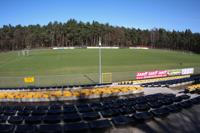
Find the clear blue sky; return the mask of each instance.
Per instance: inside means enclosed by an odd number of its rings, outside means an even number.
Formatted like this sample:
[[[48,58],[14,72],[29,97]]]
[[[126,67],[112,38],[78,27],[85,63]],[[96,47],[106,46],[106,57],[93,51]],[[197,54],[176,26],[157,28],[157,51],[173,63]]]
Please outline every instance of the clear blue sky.
[[[164,28],[168,30],[172,30],[173,29],[181,31],[190,28],[194,32],[200,32],[200,0],[0,0],[0,28],[4,25],[10,24],[15,25],[19,24],[23,25],[36,24],[40,24],[44,25],[51,21],[55,21],[64,22],[71,18],[72,18],[86,22],[88,21],[92,22],[94,20],[103,23],[107,22],[113,25],[138,28],[144,29],[159,28]]]

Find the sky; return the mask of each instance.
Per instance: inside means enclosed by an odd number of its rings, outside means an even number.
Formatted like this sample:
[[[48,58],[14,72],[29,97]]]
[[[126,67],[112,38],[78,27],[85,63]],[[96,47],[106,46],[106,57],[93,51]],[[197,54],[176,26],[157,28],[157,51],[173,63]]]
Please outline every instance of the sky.
[[[16,25],[20,24],[23,25],[38,24],[45,25],[52,21],[65,22],[71,18],[75,19],[79,21],[88,22],[97,21],[101,23],[108,23],[115,26],[122,26],[132,28],[148,29],[159,28],[164,28],[168,30],[184,31],[186,29],[190,29],[194,32],[200,32],[200,0],[0,0],[0,27],[10,24],[12,25]]]

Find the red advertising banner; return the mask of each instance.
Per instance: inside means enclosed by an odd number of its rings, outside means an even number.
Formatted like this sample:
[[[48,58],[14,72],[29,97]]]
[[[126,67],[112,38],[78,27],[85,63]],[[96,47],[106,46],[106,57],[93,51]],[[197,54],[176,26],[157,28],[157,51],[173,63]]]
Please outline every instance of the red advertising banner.
[[[163,77],[167,77],[168,75],[167,74],[167,70],[156,70],[156,71],[142,72],[137,72],[136,77],[136,79],[143,79],[154,78]]]

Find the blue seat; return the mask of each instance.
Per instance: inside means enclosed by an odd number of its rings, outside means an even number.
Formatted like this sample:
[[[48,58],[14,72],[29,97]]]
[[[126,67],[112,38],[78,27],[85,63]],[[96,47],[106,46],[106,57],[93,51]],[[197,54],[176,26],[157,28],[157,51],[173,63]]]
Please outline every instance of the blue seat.
[[[94,121],[90,123],[89,124],[91,129],[94,130],[108,129],[112,127],[112,126],[109,120],[96,120],[98,121]]]
[[[152,110],[151,109],[152,114],[156,117],[163,117],[167,116],[170,112],[168,108],[167,107],[163,107],[158,109]]]
[[[130,122],[130,118],[127,116],[116,116],[118,117],[113,117],[111,121],[112,121],[115,126],[124,126],[129,124]]]
[[[147,111],[151,108],[146,104],[137,104],[134,106],[137,111]]]
[[[40,105],[42,106],[37,106],[37,110],[48,110],[49,106],[42,105],[44,106]]]
[[[61,105],[60,105],[54,104],[56,105],[51,105],[49,108],[52,110],[60,110],[61,109]]]
[[[177,112],[181,111],[182,108],[176,104],[171,104],[173,105],[168,105],[167,108],[171,113]]]
[[[43,122],[47,124],[54,124],[62,122],[61,121],[61,116],[59,115],[45,115],[47,116],[43,117]]]
[[[11,116],[8,121],[9,123],[14,124],[21,124],[23,121],[23,117],[19,116]]]
[[[190,97],[191,96],[185,94],[180,96],[182,99],[189,99]]]
[[[24,110],[31,110],[31,111],[36,109],[36,106],[25,106]]]
[[[153,117],[152,113],[148,112],[143,112],[141,113],[135,113],[133,116],[136,120],[141,121],[151,120]]]
[[[162,102],[158,101],[156,101],[152,102],[154,101],[148,103],[148,105],[152,108],[159,108],[163,105]]]
[[[17,114],[20,116],[29,116],[30,115],[32,111],[30,110],[20,110],[20,112],[19,110]]]
[[[91,107],[87,104],[83,104],[85,105],[77,105],[78,110],[80,113],[91,112],[93,111]]]
[[[4,115],[11,116],[15,115],[16,111],[17,110],[4,110]]]
[[[200,102],[200,96],[196,97],[191,99],[192,104],[199,104]]]
[[[38,132],[37,127],[34,125],[17,125],[15,132],[16,133],[34,133]]]
[[[34,111],[33,110],[31,114],[33,115],[31,116],[44,116],[46,114],[46,110],[35,110]]]
[[[14,125],[2,124],[0,124],[0,133],[13,133],[13,131],[15,127]]]
[[[81,117],[77,114],[66,114],[66,116],[65,114],[63,118],[64,122],[76,122],[81,121]]]
[[[64,126],[64,132],[67,133],[75,133],[75,132],[79,133],[83,133],[88,131],[89,129],[89,125],[87,123],[81,122],[80,123],[66,124]]]
[[[98,112],[86,112],[88,113],[83,113],[82,116],[83,119],[87,121],[94,120],[96,120],[100,118],[100,114],[99,116]]]
[[[8,117],[9,116],[0,116],[0,123],[5,123],[7,121]]]
[[[25,118],[25,123],[28,124],[40,124],[42,120],[42,117],[38,116],[30,116]]]
[[[178,104],[183,108],[188,108],[192,106],[192,102],[188,100],[187,101],[183,101],[179,103]]]
[[[39,128],[39,133],[61,133],[62,131],[63,130],[61,125],[53,124],[49,124],[51,125],[40,125]]]
[[[63,112],[64,114],[77,113],[76,108],[73,106],[65,106],[62,108],[64,108]]]
[[[62,110],[60,109],[50,109],[47,111],[47,115],[60,115],[62,112]]]

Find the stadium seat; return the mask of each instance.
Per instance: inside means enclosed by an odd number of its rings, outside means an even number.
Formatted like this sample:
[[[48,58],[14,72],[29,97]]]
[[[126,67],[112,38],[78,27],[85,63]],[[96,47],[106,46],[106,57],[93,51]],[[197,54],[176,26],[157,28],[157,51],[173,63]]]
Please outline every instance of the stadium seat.
[[[87,104],[82,104],[84,105],[77,105],[78,110],[80,113],[91,112],[93,111],[91,107]]]
[[[48,110],[49,107],[47,106],[43,106],[45,105],[41,106],[43,105],[39,106],[37,106],[37,110]]]
[[[64,133],[80,133],[78,132],[82,133],[87,132],[89,129],[89,125],[87,123],[81,122],[80,123],[66,124],[64,126]]]
[[[37,127],[34,125],[17,125],[15,132],[16,133],[34,133],[38,132]]]
[[[163,105],[162,102],[158,101],[156,101],[152,102],[154,101],[148,103],[148,105],[152,108],[159,108]]]
[[[192,106],[192,102],[188,100],[186,101],[185,101],[178,103],[182,108],[188,108]]]
[[[115,126],[124,126],[128,124],[129,124],[130,120],[131,119],[127,116],[116,116],[118,117],[113,117],[111,121],[112,121]]]
[[[167,108],[171,113],[177,112],[181,111],[182,108],[176,104],[171,104],[173,105],[168,105]]]
[[[74,114],[65,114],[63,118],[64,122],[76,122],[81,121],[81,117],[77,114],[76,113]]]
[[[96,120],[98,121],[94,121],[90,123],[90,128],[93,130],[99,130],[111,128],[112,126],[109,120]]]
[[[62,131],[62,126],[60,125],[53,124],[49,125],[40,125],[39,128],[39,133],[61,133]]]
[[[21,116],[29,116],[31,114],[31,110],[20,110],[19,112],[18,110],[18,115]]]
[[[44,116],[46,114],[46,110],[33,110],[31,114],[33,115],[31,116]]]
[[[25,118],[25,123],[28,124],[40,124],[42,120],[42,117],[36,116],[30,116]]]
[[[0,123],[5,123],[7,121],[8,117],[9,116],[3,116],[5,115],[1,116],[0,117]]]
[[[0,133],[13,133],[13,131],[15,127],[14,125],[2,124],[0,124]]]
[[[60,109],[50,109],[47,111],[47,115],[60,115],[62,112],[62,110]]]
[[[136,113],[133,115],[136,120],[140,121],[144,121],[152,119],[153,117],[152,113],[148,112],[144,112],[140,113]]]
[[[21,124],[23,121],[23,117],[19,116],[11,116],[8,121],[9,123],[14,124]]]
[[[137,111],[148,111],[150,109],[148,105],[146,104],[137,104],[134,106]]]
[[[155,117],[163,117],[167,116],[170,112],[168,108],[167,107],[163,107],[158,109],[152,110],[151,111]]]
[[[59,115],[45,115],[47,116],[43,117],[43,122],[47,124],[54,124],[62,122],[61,121],[61,116]]]
[[[83,119],[87,121],[94,120],[96,120],[100,118],[100,114],[99,116],[98,112],[86,112],[88,113],[83,113],[82,116]]]

